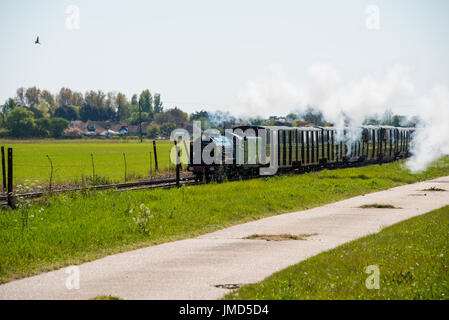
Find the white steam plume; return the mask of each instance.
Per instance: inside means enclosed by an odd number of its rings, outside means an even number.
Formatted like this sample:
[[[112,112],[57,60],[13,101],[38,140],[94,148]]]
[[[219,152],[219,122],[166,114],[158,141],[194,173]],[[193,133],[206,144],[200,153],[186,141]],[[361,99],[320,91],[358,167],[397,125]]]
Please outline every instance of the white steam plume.
[[[328,121],[334,123],[336,127],[343,127],[346,119],[351,127],[360,127],[366,118],[384,113],[388,110],[410,106],[405,115],[403,111],[397,113],[410,117],[416,115],[421,119],[421,127],[417,128],[414,143],[411,149],[413,156],[406,165],[414,172],[423,170],[431,162],[441,156],[449,154],[449,97],[449,91],[446,87],[440,86],[435,88],[426,96],[420,97],[416,94],[415,87],[411,79],[408,68],[401,65],[395,65],[388,69],[382,77],[366,76],[359,80],[343,83],[334,67],[328,64],[314,64],[308,70],[307,85],[294,83],[287,76],[279,67],[272,68],[269,75],[249,82],[246,86],[238,95],[238,100],[232,112],[246,117],[278,115],[286,114],[293,111],[304,111],[308,105],[312,105],[323,113],[324,118]],[[359,132],[352,136],[357,136]]]
[[[412,157],[407,163],[408,168],[413,172],[417,172],[423,170],[433,161],[444,155],[449,155],[449,91],[447,87],[443,86],[438,86],[431,90],[429,94],[420,99],[420,111],[418,115],[420,120],[420,124],[416,130],[412,146]]]

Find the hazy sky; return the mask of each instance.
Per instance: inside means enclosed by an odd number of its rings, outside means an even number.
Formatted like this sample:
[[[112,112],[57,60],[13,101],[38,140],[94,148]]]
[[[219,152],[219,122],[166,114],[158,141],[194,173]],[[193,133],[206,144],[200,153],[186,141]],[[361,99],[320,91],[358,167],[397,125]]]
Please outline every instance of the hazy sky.
[[[417,89],[424,91],[436,84],[449,85],[449,0],[398,0],[286,1],[241,0],[175,1],[115,1],[0,0],[0,103],[13,96],[18,87],[37,86],[55,93],[64,86],[83,93],[87,90],[122,91],[129,97],[145,88],[161,93],[166,108],[175,105],[189,112],[204,108],[237,111],[233,108],[237,96],[249,81],[268,75],[273,64],[282,70],[293,82],[305,82],[307,68],[317,62],[332,64],[343,81],[355,81],[368,74],[376,75],[392,65],[401,64],[411,68]],[[68,5],[76,5],[80,11],[80,29],[68,29],[65,22],[69,16],[66,12]],[[366,25],[368,5],[379,6],[379,29],[369,29]],[[34,45],[34,39],[39,34],[42,45]]]

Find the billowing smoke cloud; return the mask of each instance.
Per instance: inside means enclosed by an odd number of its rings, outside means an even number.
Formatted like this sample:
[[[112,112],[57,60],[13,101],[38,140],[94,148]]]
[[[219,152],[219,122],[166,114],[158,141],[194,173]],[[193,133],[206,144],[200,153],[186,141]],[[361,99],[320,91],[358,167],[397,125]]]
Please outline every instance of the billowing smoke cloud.
[[[360,127],[367,118],[383,114],[388,110],[402,109],[398,113],[411,117],[416,115],[421,119],[420,126],[417,130],[412,150],[413,156],[407,164],[410,169],[415,172],[425,169],[429,163],[441,156],[449,154],[449,140],[445,139],[449,133],[449,90],[445,87],[437,87],[424,97],[419,97],[410,75],[410,70],[403,65],[395,65],[391,67],[381,76],[368,75],[357,81],[343,82],[335,68],[328,64],[315,64],[308,69],[306,84],[298,84],[288,78],[285,72],[279,67],[272,67],[269,75],[248,82],[243,90],[238,93],[238,98],[233,113],[248,117],[286,114],[293,111],[302,112],[308,105],[312,105],[323,113],[324,118],[338,127],[343,127],[346,123],[353,127]],[[353,134],[354,138],[361,132]],[[405,115],[403,109],[407,110]]]
[[[433,161],[444,155],[449,155],[449,91],[447,87],[443,86],[438,86],[431,90],[429,94],[420,99],[420,111],[418,115],[421,124],[417,127],[412,147],[413,156],[407,163],[408,168],[413,172],[420,171],[424,169]]]

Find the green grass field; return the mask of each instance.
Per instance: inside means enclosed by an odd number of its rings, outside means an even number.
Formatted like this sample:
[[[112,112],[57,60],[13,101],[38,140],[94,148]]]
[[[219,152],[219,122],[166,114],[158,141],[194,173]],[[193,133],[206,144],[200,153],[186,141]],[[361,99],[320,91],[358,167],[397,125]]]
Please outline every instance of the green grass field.
[[[284,300],[301,299],[449,299],[449,206],[444,208],[410,219],[384,229],[380,232],[343,245],[335,249],[320,254],[272,275],[260,283],[248,285],[227,295],[224,299],[280,299]],[[368,289],[365,283],[368,276],[373,275],[373,271],[366,272],[367,266],[377,266],[379,271],[379,289]]]
[[[79,182],[82,176],[92,176],[93,172],[91,154],[93,154],[95,170],[97,176],[108,178],[112,182],[124,182],[125,176],[124,153],[126,154],[127,168],[127,180],[131,181],[150,176],[150,168],[155,169],[153,148],[152,141],[146,140],[142,143],[135,141],[103,140],[54,140],[18,141],[0,140],[0,145],[13,148],[14,180],[14,185],[29,184],[43,184],[48,183],[50,175],[50,164],[47,155],[51,158],[54,168],[53,181],[63,183]],[[167,141],[157,141],[158,163],[161,170],[166,170],[169,163],[169,153],[174,143]]]
[[[306,209],[350,197],[438,176],[449,175],[449,158],[444,158],[423,173],[412,175],[398,162],[389,164],[311,173],[293,176],[286,176],[180,188],[167,190],[159,189],[152,190],[116,192],[112,190],[99,192],[75,193],[46,198],[22,206],[16,210],[4,209],[0,214],[0,282],[5,282],[56,268],[91,260],[110,254],[159,243],[196,236],[232,225],[291,211]],[[145,208],[140,208],[141,203],[152,211],[148,214]]]

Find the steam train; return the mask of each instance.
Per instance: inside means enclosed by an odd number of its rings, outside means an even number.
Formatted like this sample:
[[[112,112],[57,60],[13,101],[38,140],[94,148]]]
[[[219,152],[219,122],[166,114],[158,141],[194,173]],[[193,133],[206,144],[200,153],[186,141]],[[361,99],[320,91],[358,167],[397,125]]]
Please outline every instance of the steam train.
[[[225,178],[230,179],[260,176],[260,169],[269,167],[272,162],[276,163],[276,173],[294,172],[298,173],[318,170],[326,168],[330,169],[337,168],[389,162],[408,157],[410,153],[410,144],[412,140],[414,129],[385,126],[365,126],[356,128],[314,127],[251,126],[247,125],[234,127],[232,133],[212,135],[191,142],[190,146],[188,170],[195,175],[196,180],[209,182],[213,180],[220,182]],[[207,162],[201,157],[206,149],[212,150],[212,157],[222,161]]]

